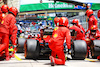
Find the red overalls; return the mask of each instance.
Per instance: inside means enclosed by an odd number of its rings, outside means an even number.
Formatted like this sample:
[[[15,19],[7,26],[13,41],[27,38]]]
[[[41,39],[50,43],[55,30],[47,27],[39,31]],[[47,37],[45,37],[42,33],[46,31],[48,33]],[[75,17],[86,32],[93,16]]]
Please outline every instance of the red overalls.
[[[85,34],[85,29],[81,26],[83,25],[76,25],[82,30]]]
[[[16,19],[15,18],[12,14],[8,14],[2,21],[0,25],[0,37],[2,41],[1,45],[2,44],[1,46],[0,44],[0,52],[4,50],[5,50],[6,55],[7,59],[5,60],[9,60],[9,50],[8,52],[9,44],[9,35],[10,33],[9,32],[13,29],[13,25],[16,23]]]
[[[51,57],[52,55],[55,59],[57,54],[56,55],[55,51],[51,51]],[[54,34],[59,27],[55,27],[54,31],[53,29],[53,34]],[[52,35],[52,37],[53,37],[53,36]]]
[[[90,30],[92,25],[96,25],[98,28],[97,24],[97,20],[94,15],[93,15],[89,17],[88,26],[88,30],[85,32],[88,32]]]
[[[6,60],[9,60],[9,53],[8,49],[9,41],[9,34],[5,32],[6,30],[5,29],[9,28],[7,27],[6,26],[6,22],[5,24],[4,20],[6,16],[3,12],[1,15],[0,13],[0,51],[1,53],[4,49],[6,57]],[[4,32],[4,30],[5,30],[5,31]]]
[[[100,40],[100,34],[99,30],[97,30],[95,35],[92,35],[91,32],[91,30],[89,34],[87,34],[86,42],[87,44],[87,55],[88,55],[90,48],[91,44],[91,40],[96,40],[94,39],[99,40]]]
[[[85,36],[84,32],[82,32],[80,28],[74,25],[68,28],[70,29],[74,29],[77,33],[75,40],[85,40],[85,38],[84,34]]]
[[[63,46],[65,38],[66,36],[66,43],[69,50],[71,47],[71,38],[69,29],[65,27],[58,27],[58,29],[56,29],[56,33],[55,31],[52,36],[53,36],[50,40],[49,42],[49,46],[51,50],[55,52],[57,54],[58,58],[54,58],[55,65],[56,64],[64,65],[65,63],[65,57],[64,53],[63,49],[64,51],[64,46]]]

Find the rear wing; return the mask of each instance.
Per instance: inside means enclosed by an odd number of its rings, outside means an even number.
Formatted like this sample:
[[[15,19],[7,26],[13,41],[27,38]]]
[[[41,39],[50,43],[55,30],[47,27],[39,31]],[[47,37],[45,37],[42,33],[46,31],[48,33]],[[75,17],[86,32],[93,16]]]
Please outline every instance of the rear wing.
[[[53,31],[53,29],[44,29],[43,35],[52,35]]]

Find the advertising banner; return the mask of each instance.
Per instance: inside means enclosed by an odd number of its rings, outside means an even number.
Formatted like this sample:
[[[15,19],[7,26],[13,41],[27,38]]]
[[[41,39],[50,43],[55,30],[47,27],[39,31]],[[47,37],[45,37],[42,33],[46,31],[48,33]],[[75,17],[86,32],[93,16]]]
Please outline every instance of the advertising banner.
[[[45,10],[54,9],[54,3],[38,3],[36,4],[30,4],[20,5],[20,12],[31,11],[41,10]],[[74,5],[66,3],[61,2],[57,2],[56,4],[55,2],[55,9],[74,9]]]
[[[96,10],[100,10],[100,3],[92,3],[91,9]]]

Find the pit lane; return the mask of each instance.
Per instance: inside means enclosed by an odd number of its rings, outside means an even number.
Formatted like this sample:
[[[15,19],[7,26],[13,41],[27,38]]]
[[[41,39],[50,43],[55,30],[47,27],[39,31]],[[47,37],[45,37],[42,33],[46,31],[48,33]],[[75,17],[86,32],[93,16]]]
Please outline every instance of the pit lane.
[[[45,57],[41,57],[37,60],[27,59],[24,58],[24,54],[22,53],[16,53],[16,55],[22,60],[15,59],[17,58],[12,58],[8,61],[4,60],[0,61],[0,67],[51,67],[50,62],[50,60]],[[100,61],[92,62],[91,62],[87,60],[67,60],[65,64],[66,65],[56,65],[53,67],[95,67],[93,66],[97,67],[100,67]],[[70,59],[70,55],[65,55],[68,56]],[[96,60],[98,59],[93,59]]]

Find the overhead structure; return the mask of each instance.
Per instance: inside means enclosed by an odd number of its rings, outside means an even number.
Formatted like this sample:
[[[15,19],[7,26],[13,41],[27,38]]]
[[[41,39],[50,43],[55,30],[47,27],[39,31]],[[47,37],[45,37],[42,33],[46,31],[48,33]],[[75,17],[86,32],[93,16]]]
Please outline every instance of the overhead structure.
[[[50,0],[55,2],[58,1],[65,2],[75,4],[73,5],[78,5],[85,6],[89,3],[100,3],[100,0]]]
[[[77,4],[75,5],[80,5],[88,3],[100,3],[100,0],[54,0],[56,2],[57,1],[65,2],[70,3]],[[52,0],[50,0],[52,1],[54,1]]]
[[[54,0],[55,2],[58,1],[70,3],[77,5],[79,5],[84,6],[82,5],[86,3],[81,2],[81,0],[80,1],[78,0]]]
[[[46,20],[48,18],[40,18],[32,17],[28,17],[23,20]]]
[[[17,21],[28,20],[32,20],[30,21],[35,20],[33,21],[38,20],[46,20],[48,18],[43,18],[31,17],[27,17],[25,18],[16,18]]]
[[[34,14],[33,13],[35,14],[38,13],[45,13],[60,12],[74,12],[74,10],[78,12],[81,12],[81,8],[82,10],[86,10],[88,5],[87,5],[88,3],[90,5],[90,9],[95,10],[99,10],[100,9],[99,5],[100,7],[100,0],[48,0],[52,2],[49,2],[45,3],[47,2],[43,3],[31,3],[33,4],[29,3],[25,3],[21,2],[24,4],[20,4],[20,13],[17,15],[25,15],[26,13],[30,14]],[[54,5],[55,3],[55,7]],[[31,5],[31,9],[30,7]],[[42,7],[39,7],[40,6]]]

